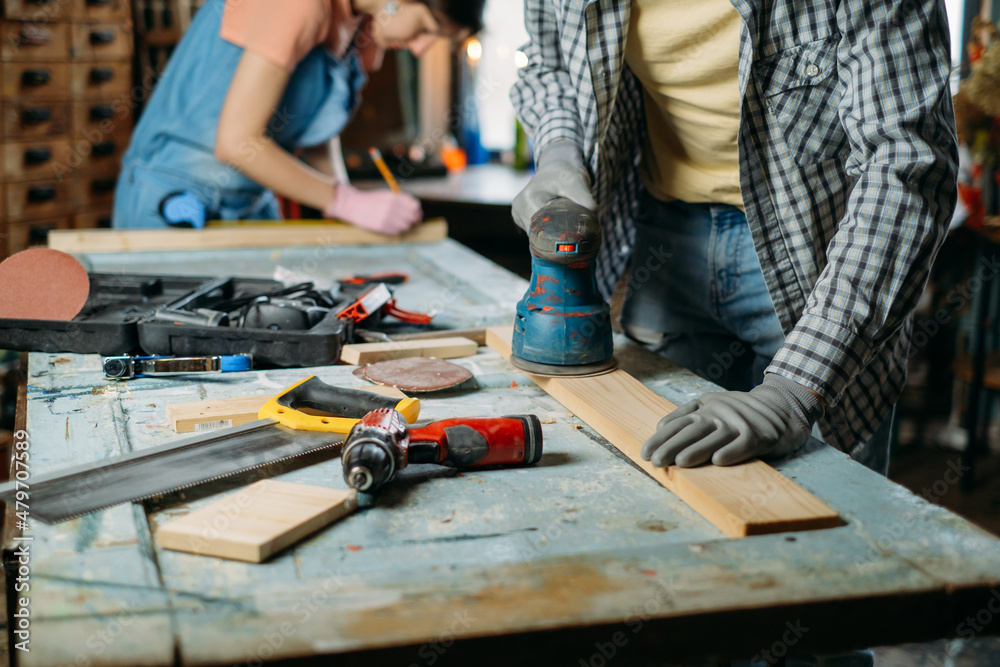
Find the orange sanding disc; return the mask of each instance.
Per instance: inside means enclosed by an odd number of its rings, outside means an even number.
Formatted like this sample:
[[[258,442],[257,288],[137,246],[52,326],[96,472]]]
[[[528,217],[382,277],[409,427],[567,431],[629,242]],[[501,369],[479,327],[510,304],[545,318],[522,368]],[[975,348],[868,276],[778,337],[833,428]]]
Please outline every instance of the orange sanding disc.
[[[78,260],[66,253],[46,248],[32,248],[15,254],[0,263],[0,318],[47,320],[71,320],[82,310],[88,298],[90,286],[87,271]]]

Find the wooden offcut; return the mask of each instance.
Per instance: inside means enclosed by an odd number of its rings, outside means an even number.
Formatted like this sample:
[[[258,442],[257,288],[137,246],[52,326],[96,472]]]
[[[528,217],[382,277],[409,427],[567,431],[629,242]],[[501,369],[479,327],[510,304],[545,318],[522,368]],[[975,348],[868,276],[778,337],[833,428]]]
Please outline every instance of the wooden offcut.
[[[246,562],[259,563],[324,526],[345,516],[357,507],[357,492],[269,480],[262,480],[226,496],[217,501],[163,525],[155,532],[157,546],[165,549]]]
[[[477,343],[467,338],[455,336],[429,340],[398,341],[379,343],[348,344],[342,347],[341,361],[348,364],[361,365],[397,359],[416,357],[434,357],[442,359],[465,357],[476,354],[478,347]]]
[[[316,224],[294,222],[256,221],[242,221],[238,224],[206,228],[202,230],[184,229],[81,229],[53,231],[48,238],[48,247],[71,253],[138,252],[293,246],[333,246],[437,242],[447,238],[448,227],[444,219],[434,219],[423,222],[400,236],[386,236],[351,225],[332,221],[322,221]]]
[[[167,404],[165,409],[166,417],[172,429],[178,433],[199,432],[240,425],[257,420],[259,409],[274,395],[259,395],[255,396]],[[407,396],[394,387],[377,385],[357,388],[365,391],[392,398],[403,399]]]
[[[645,440],[655,432],[658,421],[677,408],[620,368],[607,374],[584,378],[552,378],[526,374],[534,382],[606,439],[648,474],[672,492],[729,537],[734,537],[835,527],[843,524],[837,512],[769,465],[758,460],[732,466],[707,465],[695,468],[668,467],[664,469],[642,459],[640,451]],[[487,330],[487,344],[506,359],[511,355],[511,327],[495,327]]]

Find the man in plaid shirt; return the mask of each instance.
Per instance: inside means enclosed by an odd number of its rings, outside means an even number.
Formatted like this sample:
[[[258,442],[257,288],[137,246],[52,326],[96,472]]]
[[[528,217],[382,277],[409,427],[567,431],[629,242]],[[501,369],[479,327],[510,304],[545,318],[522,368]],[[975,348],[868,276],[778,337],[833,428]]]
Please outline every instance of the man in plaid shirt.
[[[958,150],[949,87],[949,30],[942,1],[818,0],[809,3],[781,0],[525,0],[525,20],[532,41],[523,48],[529,60],[511,94],[521,120],[533,139],[538,173],[514,202],[515,219],[523,228],[542,204],[562,196],[598,211],[606,234],[597,272],[602,291],[609,297],[628,263],[632,264],[621,322],[628,335],[732,391],[702,395],[665,418],[642,452],[657,465],[733,464],[753,457],[787,453],[805,442],[816,422],[824,439],[884,475],[892,415],[904,383],[914,309],[954,211]]]

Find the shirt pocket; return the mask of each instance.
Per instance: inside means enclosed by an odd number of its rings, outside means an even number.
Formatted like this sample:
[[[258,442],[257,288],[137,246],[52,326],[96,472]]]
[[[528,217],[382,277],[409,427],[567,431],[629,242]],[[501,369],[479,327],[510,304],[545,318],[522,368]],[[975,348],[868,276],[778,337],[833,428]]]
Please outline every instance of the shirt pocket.
[[[759,61],[755,64],[755,77],[777,135],[782,137],[796,163],[805,166],[832,159],[846,159],[850,146],[838,114],[843,92],[838,82],[836,49],[839,39],[838,35],[794,47]]]

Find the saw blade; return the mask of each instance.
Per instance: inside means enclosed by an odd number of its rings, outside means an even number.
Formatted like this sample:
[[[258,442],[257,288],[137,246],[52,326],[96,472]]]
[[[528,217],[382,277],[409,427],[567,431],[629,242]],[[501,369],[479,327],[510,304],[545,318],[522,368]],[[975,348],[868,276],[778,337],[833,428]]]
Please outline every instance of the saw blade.
[[[145,500],[284,461],[338,445],[342,442],[344,435],[290,429],[269,418],[177,441],[165,446],[143,450],[119,457],[34,477],[27,486],[30,515],[46,523],[56,523],[124,503]],[[0,485],[0,498],[10,505],[14,501],[17,489],[15,481]]]

